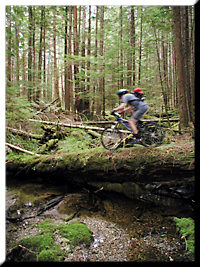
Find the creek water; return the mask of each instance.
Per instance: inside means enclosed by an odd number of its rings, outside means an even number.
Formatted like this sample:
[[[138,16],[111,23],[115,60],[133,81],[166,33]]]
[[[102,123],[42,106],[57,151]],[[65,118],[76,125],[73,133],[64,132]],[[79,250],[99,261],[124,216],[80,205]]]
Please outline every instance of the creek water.
[[[32,181],[17,180],[10,178],[6,180],[6,209],[9,210],[9,216],[15,217],[21,213],[29,214],[35,210],[41,205],[62,194],[66,195],[66,200],[61,202],[57,211],[60,214],[70,215],[77,211],[77,206],[79,206],[78,217],[97,217],[103,220],[115,223],[120,227],[129,235],[130,241],[129,249],[127,255],[127,261],[180,261],[184,260],[184,244],[180,240],[180,236],[176,229],[173,217],[194,217],[194,210],[189,204],[179,199],[177,201],[168,199],[164,201],[161,196],[157,196],[157,201],[153,201],[142,198],[131,198],[117,192],[100,190],[99,192],[90,186],[85,188],[67,184],[63,184],[59,185],[51,182],[41,182],[40,179]],[[7,222],[6,227],[6,247],[8,251],[13,241],[13,233],[21,222]],[[93,246],[98,246],[98,242],[103,243],[104,239],[101,235],[98,240],[95,240]],[[161,202],[158,201],[162,198]]]

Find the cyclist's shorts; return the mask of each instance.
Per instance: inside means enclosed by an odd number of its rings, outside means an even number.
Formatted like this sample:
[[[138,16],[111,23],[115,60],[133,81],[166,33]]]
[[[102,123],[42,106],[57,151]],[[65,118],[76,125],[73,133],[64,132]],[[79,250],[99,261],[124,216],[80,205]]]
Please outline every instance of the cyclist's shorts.
[[[136,120],[140,120],[146,111],[147,112],[149,110],[149,106],[147,105],[145,105],[141,107],[135,111],[133,116],[131,117],[134,118]]]

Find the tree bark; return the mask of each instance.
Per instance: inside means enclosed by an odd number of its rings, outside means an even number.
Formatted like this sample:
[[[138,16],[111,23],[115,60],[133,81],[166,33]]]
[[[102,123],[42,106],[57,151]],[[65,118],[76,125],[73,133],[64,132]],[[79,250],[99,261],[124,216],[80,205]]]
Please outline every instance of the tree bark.
[[[65,100],[65,110],[69,110],[70,112],[70,94],[69,77],[69,73],[70,69],[69,64],[66,59],[68,54],[68,47],[67,43],[68,39],[68,6],[66,6],[65,9],[65,37],[64,54],[64,64],[65,62],[64,69],[64,80]]]
[[[87,83],[86,96],[84,102],[84,106],[87,114],[90,114],[90,103],[88,93],[89,95],[90,89],[90,62],[91,46],[91,6],[89,6],[89,18],[88,35],[88,41],[87,54],[88,58],[87,63]]]
[[[72,94],[73,90],[72,75],[72,65],[73,64],[69,63],[68,81],[69,92],[70,98],[70,108],[72,109],[72,113],[74,113],[74,95]],[[69,34],[68,51],[68,52],[69,57],[72,53],[72,43],[71,45],[72,39],[72,6],[69,6]]]
[[[180,6],[173,6],[172,8],[173,12],[174,24],[175,44],[176,56],[177,69],[178,81],[178,102],[179,110],[180,126],[180,130],[181,130],[188,126],[188,116],[186,100],[185,87],[185,80],[183,68],[184,64],[183,59],[183,50],[182,46],[181,29],[181,27]]]
[[[120,42],[121,40],[120,49],[120,69],[121,73],[120,82],[120,87],[123,88],[123,11],[122,13],[123,9],[122,11],[123,7],[121,5],[120,8]]]
[[[58,77],[57,62],[56,45],[56,6],[54,6],[54,11],[53,28],[53,35],[54,51],[54,97],[59,99],[58,102],[59,107],[61,104],[59,93],[59,88]]]
[[[28,95],[27,96],[29,101],[31,101],[31,90],[32,74],[32,6],[30,6],[28,7],[29,13],[29,32],[28,47],[29,47],[28,50],[28,83],[29,81],[28,88],[28,92],[27,90]]]
[[[141,17],[140,32],[140,42],[139,57],[139,62],[138,77],[138,85],[140,85],[141,73],[141,56],[142,42],[142,11],[143,13],[142,8],[141,6]]]
[[[73,27],[74,43],[74,55],[77,56],[78,56],[78,41],[77,24],[77,6],[73,6]],[[79,89],[79,81],[77,76],[78,72],[78,65],[76,62],[74,65],[74,72],[75,88],[75,110],[79,111],[79,95],[78,97]]]
[[[42,6],[41,9],[41,20],[40,24],[41,22],[40,31],[40,40],[39,51],[39,55],[38,59],[39,57],[38,68],[38,85],[36,95],[36,102],[38,102],[41,96],[41,92],[40,85],[42,81],[41,80],[42,75],[41,71],[42,67],[42,45],[43,35],[42,37],[43,33],[43,28],[44,12],[44,6]]]
[[[135,86],[135,75],[136,77],[135,72],[135,21],[134,8],[135,7],[131,6],[131,39],[132,55],[132,72],[133,72],[132,74],[133,86]]]
[[[101,114],[102,106],[103,108],[103,113],[105,113],[105,96],[104,79],[103,71],[104,61],[103,45],[104,39],[104,6],[101,6],[101,11],[100,28],[100,55],[101,59],[100,64],[100,68],[99,75],[100,73],[99,84],[99,90],[98,94],[99,96],[97,104],[97,114],[99,115]],[[102,95],[102,99],[101,97]]]

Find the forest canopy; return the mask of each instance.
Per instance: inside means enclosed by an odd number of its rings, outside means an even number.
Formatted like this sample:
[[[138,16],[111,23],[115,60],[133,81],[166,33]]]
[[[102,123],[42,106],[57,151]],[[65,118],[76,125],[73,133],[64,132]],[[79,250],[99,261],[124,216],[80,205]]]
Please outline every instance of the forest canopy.
[[[140,87],[148,97],[148,101],[153,112],[159,114],[163,108],[167,112],[171,110],[178,110],[180,121],[180,128],[186,128],[190,122],[194,122],[194,63],[195,53],[194,48],[195,40],[195,11],[193,6],[89,6],[19,6],[6,6],[6,106],[8,110],[14,104],[44,101],[48,103],[57,98],[62,109],[74,114],[78,112],[91,117],[95,114],[105,116],[106,112],[115,107],[119,103],[116,93],[119,88],[126,88],[131,91],[136,87]]]

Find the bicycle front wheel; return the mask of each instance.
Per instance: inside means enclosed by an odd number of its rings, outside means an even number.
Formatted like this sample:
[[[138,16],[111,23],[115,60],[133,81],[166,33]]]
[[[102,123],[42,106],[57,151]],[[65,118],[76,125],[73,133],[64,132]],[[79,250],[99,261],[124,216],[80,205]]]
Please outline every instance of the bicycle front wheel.
[[[101,140],[103,147],[109,150],[115,150],[120,146],[122,139],[122,138],[121,134],[117,128],[108,127],[102,132],[101,136]]]
[[[145,124],[144,123],[144,127],[142,133],[142,144],[147,147],[155,147],[161,145],[164,137],[164,133],[161,126],[158,124],[154,122],[149,122]]]

